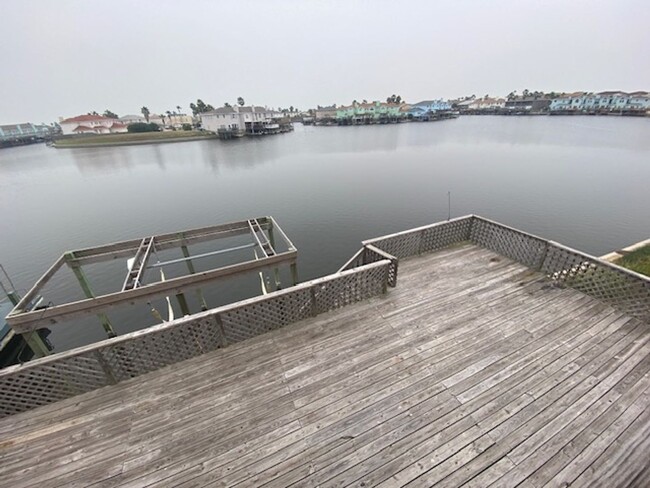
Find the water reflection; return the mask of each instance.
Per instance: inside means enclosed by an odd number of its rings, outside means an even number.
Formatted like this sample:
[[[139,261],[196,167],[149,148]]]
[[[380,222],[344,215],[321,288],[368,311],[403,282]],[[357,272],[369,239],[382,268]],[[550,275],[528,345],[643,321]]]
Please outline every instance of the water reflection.
[[[294,132],[282,135],[226,141],[213,140],[154,145],[56,150],[40,145],[0,150],[0,260],[11,272],[19,288],[28,288],[63,251],[67,250],[263,215],[273,215],[298,247],[300,279],[309,279],[337,270],[359,246],[360,240],[443,219],[447,216],[447,192],[452,191],[452,215],[481,214],[598,255],[648,237],[650,233],[650,164],[649,120],[608,117],[463,117],[442,122],[352,127],[297,127]],[[127,314],[118,317],[125,331],[142,325]],[[67,329],[61,341],[84,341]],[[235,296],[219,291],[216,299]]]

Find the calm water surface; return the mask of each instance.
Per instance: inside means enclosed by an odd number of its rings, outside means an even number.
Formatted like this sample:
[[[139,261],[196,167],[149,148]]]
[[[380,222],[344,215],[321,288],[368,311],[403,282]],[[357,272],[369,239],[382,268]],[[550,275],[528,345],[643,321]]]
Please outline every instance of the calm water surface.
[[[476,213],[597,255],[650,237],[650,119],[601,117],[463,117],[450,121],[379,126],[343,127],[297,127],[294,133],[263,138],[90,149],[53,149],[40,145],[0,150],[0,262],[7,268],[18,288],[28,288],[63,251],[105,243],[272,214],[299,249],[299,279],[306,280],[335,271],[359,248],[361,240],[441,220],[447,217],[447,191],[452,193],[452,216]],[[58,351],[104,338],[99,322],[90,318],[54,327],[51,337]],[[205,290],[211,307],[258,293],[256,280],[239,279]],[[116,331],[123,333],[156,323],[145,304],[131,309],[110,311]],[[120,262],[88,269],[89,278],[98,293],[120,288],[126,265]],[[65,273],[46,290],[46,300],[56,303],[81,296],[73,276]],[[221,265],[216,259],[201,266]]]

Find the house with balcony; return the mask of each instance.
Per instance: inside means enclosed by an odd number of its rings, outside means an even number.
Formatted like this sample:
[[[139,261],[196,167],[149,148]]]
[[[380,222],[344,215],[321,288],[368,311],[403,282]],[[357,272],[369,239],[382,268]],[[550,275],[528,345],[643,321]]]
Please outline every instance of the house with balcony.
[[[468,110],[481,111],[494,111],[505,108],[506,100],[502,98],[483,97],[485,98],[475,99],[468,105]]]
[[[551,101],[549,98],[528,97],[516,97],[505,101],[505,110],[515,113],[539,113],[548,111]]]
[[[439,114],[450,111],[453,108],[450,102],[439,99],[437,100],[426,100],[411,105],[407,115],[409,119],[426,121],[432,118],[437,118]]]
[[[330,106],[322,107],[318,107],[315,112],[314,121],[316,125],[323,124],[334,123],[337,113],[337,105],[332,105]]]
[[[70,118],[64,119],[59,122],[63,135],[86,134],[106,134],[127,132],[127,124],[122,123],[119,119],[110,118],[100,115],[82,115]]]
[[[403,104],[398,104],[375,101],[373,102],[353,103],[352,105],[339,107],[336,111],[336,122],[340,125],[356,125],[380,123],[397,122],[406,116],[402,110]]]
[[[551,112],[560,113],[583,113],[632,112],[645,112],[650,109],[650,93],[643,91],[638,91],[630,93],[619,91],[605,91],[597,93],[590,93],[578,92],[564,95],[556,99],[552,100],[549,108]]]
[[[252,134],[271,133],[280,129],[279,121],[282,119],[282,114],[274,110],[259,106],[228,106],[219,108],[213,111],[200,114],[201,124],[203,129],[217,133],[229,132],[236,136],[247,134]]]

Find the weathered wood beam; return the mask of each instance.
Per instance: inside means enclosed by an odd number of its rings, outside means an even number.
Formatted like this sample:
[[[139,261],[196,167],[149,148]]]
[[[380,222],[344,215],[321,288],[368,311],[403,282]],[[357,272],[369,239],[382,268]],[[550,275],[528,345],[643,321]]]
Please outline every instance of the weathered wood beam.
[[[76,264],[72,264],[71,267],[86,297],[90,299],[95,298],[95,295],[85,274],[81,266]],[[99,312],[98,317],[103,327],[109,338],[115,337],[116,334],[107,315]],[[66,261],[68,261],[74,257],[73,253],[66,253]]]
[[[204,242],[249,233],[248,221],[237,222],[206,227],[159,235],[155,236],[157,250],[164,250],[194,243]],[[75,256],[75,261],[79,264],[86,264],[111,260],[134,255],[143,239],[140,238],[99,246],[77,250],[73,251]],[[271,226],[269,217],[258,217],[257,220],[263,230]]]
[[[10,314],[20,313],[26,310],[27,305],[34,299],[36,295],[49,280],[63,265],[66,262],[65,255],[61,255],[49,269],[22,298],[14,308]]]
[[[147,301],[155,297],[182,293],[185,288],[193,288],[217,279],[273,267],[286,262],[294,267],[297,257],[297,251],[288,251],[267,258],[249,261],[187,276],[180,277],[121,292],[117,292],[71,303],[54,306],[46,309],[16,314],[11,313],[6,320],[16,332],[21,333],[44,328],[63,319],[90,314],[95,314],[109,307],[128,303],[132,304],[138,301]]]
[[[289,250],[293,250],[293,251],[297,250],[297,249],[292,242],[287,236],[282,229],[277,223],[273,217],[269,217],[270,221],[271,224],[273,228],[277,229],[280,235],[287,245]]]

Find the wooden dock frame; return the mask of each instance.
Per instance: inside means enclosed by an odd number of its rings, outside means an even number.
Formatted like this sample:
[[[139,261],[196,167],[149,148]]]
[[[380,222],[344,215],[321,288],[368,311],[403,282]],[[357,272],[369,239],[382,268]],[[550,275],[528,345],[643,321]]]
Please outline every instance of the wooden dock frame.
[[[49,354],[47,348],[35,341],[36,331],[75,317],[90,315],[97,315],[109,338],[116,336],[106,311],[111,307],[139,302],[147,303],[154,298],[173,294],[177,297],[183,313],[188,316],[190,312],[184,293],[185,289],[196,289],[202,309],[206,310],[208,306],[199,287],[224,278],[255,272],[260,273],[264,270],[272,271],[276,288],[281,287],[279,269],[281,265],[289,265],[293,285],[297,285],[297,249],[272,217],[267,216],[218,225],[153,236],[67,252],[60,256],[47,271],[22,298],[7,317],[7,321],[14,331],[23,335],[37,358]],[[50,306],[34,311],[27,311],[28,304],[65,264],[72,269],[87,299]],[[98,296],[95,295],[83,271],[82,265],[134,257],[133,267],[127,270],[126,277],[121,291]],[[245,248],[249,247],[260,251],[260,257],[239,263],[197,273],[192,260]],[[249,245],[191,256],[187,246],[194,243],[215,241],[223,238],[251,234],[252,241]],[[145,269],[180,262],[185,260],[189,275],[145,285],[141,280]],[[180,248],[184,257],[180,259],[148,266],[151,251]],[[278,237],[287,250],[280,252],[275,248]]]

